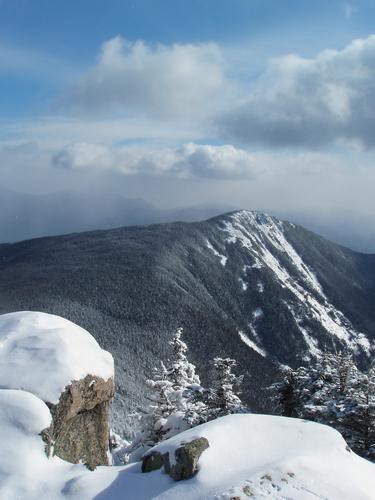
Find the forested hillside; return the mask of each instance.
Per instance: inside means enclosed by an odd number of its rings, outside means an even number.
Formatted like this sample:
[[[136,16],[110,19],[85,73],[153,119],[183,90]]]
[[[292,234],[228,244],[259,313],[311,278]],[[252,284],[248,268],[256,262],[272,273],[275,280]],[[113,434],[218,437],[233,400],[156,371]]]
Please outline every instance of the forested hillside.
[[[203,383],[210,382],[210,360],[216,356],[228,356],[238,360],[238,372],[245,374],[243,399],[253,411],[271,411],[268,392],[263,389],[273,381],[281,364],[296,366],[307,362],[323,349],[349,349],[360,363],[366,366],[372,354],[375,331],[375,256],[356,253],[338,246],[302,228],[262,214],[242,211],[225,215],[200,223],[176,223],[122,228],[38,239],[0,246],[0,313],[21,310],[38,310],[61,315],[88,329],[105,349],[115,356],[117,388],[114,417],[117,429],[131,426],[131,411],[144,403],[145,379],[150,377],[153,367],[169,355],[168,341],[179,326],[184,327],[184,336]]]

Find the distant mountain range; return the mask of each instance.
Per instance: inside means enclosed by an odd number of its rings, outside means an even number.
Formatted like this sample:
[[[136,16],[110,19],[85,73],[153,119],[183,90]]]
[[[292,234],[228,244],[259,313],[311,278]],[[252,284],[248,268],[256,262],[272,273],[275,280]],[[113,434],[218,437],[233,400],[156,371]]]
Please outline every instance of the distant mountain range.
[[[132,199],[114,194],[87,193],[77,192],[60,192],[37,195],[16,192],[0,189],[0,243],[12,242],[39,237],[100,229],[108,229],[123,226],[138,225],[177,221],[199,221],[232,209],[229,205],[215,206],[199,206],[168,210],[162,210],[141,199]]]
[[[375,255],[360,254],[334,244],[298,226],[261,213],[237,211],[196,223],[174,223],[129,227],[38,239],[0,246],[0,313],[21,310],[38,310],[61,315],[88,329],[105,348],[114,354],[116,365],[117,393],[114,409],[115,426],[123,422],[131,426],[129,414],[140,404],[145,404],[145,379],[151,376],[153,367],[169,355],[168,341],[176,327],[183,326],[192,361],[196,363],[205,384],[210,380],[209,359],[220,354],[238,359],[238,371],[245,374],[243,398],[254,411],[271,411],[272,407],[266,387],[279,373],[280,365],[297,366],[308,361],[323,349],[350,350],[361,365],[366,365],[374,354],[375,330]]]
[[[102,229],[108,229],[132,225],[139,225],[180,221],[190,222],[203,220],[239,208],[225,203],[218,203],[211,205],[188,206],[183,208],[161,209],[140,198],[127,198],[118,194],[78,192],[69,191],[35,195],[31,194],[14,192],[0,188],[0,243],[12,242],[39,237]],[[351,211],[329,212],[325,214],[319,212],[278,210],[273,212],[277,217],[293,221],[333,241],[358,251],[375,252],[375,229],[370,215],[359,215]]]

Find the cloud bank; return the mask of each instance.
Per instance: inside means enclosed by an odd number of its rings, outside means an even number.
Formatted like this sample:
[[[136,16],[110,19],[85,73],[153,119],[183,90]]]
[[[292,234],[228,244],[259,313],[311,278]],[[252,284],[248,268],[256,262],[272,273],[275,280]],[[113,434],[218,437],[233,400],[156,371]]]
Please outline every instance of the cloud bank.
[[[138,174],[158,176],[165,175],[177,177],[182,179],[187,178],[249,178],[258,173],[261,169],[253,156],[247,152],[229,145],[215,146],[189,143],[177,148],[154,148],[138,146],[114,147],[108,147],[103,145],[84,143],[76,143],[67,146],[54,154],[51,161],[54,166],[70,170],[97,170],[117,172],[126,175],[134,175]]]
[[[375,34],[365,39],[359,39],[352,42],[341,51],[325,50],[312,59],[303,58],[296,55],[288,55],[270,61],[266,70],[259,78],[244,98],[242,104],[223,114],[217,122],[221,136],[248,144],[260,143],[273,147],[280,146],[314,148],[339,142],[354,143],[365,148],[373,148],[375,144]]]

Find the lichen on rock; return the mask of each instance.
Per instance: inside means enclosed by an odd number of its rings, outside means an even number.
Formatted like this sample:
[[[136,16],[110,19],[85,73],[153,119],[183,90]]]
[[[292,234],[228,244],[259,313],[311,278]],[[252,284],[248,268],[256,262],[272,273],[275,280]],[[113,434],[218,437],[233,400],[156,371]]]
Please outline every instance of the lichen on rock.
[[[155,450],[145,454],[142,461],[142,472],[150,472],[164,467],[164,471],[172,478],[176,481],[192,478],[198,472],[198,462],[203,451],[209,447],[209,441],[204,437],[200,437],[186,443],[182,443],[175,449],[174,454],[175,460],[171,463],[169,456],[169,452],[165,453]]]
[[[48,455],[56,455],[65,460],[74,463],[81,461],[91,469],[99,465],[109,465],[108,459],[109,441],[109,409],[111,400],[114,395],[114,384],[113,379],[104,380],[95,376],[87,375],[84,379],[72,382],[61,395],[58,404],[49,404],[53,421],[51,427],[43,432],[43,437],[46,443],[46,451]]]

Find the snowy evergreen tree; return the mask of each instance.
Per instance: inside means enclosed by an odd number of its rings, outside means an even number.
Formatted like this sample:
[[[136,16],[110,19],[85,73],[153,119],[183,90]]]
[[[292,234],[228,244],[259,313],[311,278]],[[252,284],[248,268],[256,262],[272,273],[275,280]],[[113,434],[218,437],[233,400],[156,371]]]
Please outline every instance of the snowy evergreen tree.
[[[212,389],[209,390],[206,394],[206,400],[208,409],[206,417],[208,420],[234,413],[238,413],[245,410],[244,406],[239,396],[240,394],[240,388],[243,380],[243,376],[237,376],[232,371],[236,364],[236,360],[229,358],[222,358],[218,357],[213,360],[213,363],[215,376]]]
[[[205,413],[205,404],[201,395],[204,391],[200,384],[200,380],[195,371],[195,366],[187,360],[187,346],[182,340],[182,329],[178,328],[170,342],[173,357],[166,367],[162,362],[160,367],[154,370],[154,380],[148,380],[147,385],[151,388],[150,403],[147,409],[141,412],[139,420],[140,429],[128,451],[131,455],[132,461],[140,458],[146,450],[163,440],[173,436],[189,428],[202,422],[202,417]]]
[[[288,417],[299,417],[300,415],[301,397],[298,383],[298,379],[295,372],[293,370],[289,369],[282,380],[272,385],[271,388],[276,394],[273,398],[279,408],[281,415]]]
[[[375,446],[375,369],[373,365],[366,374],[363,373],[358,370],[352,372],[352,376],[348,383],[348,390],[345,398],[341,401],[337,418],[340,425],[340,430],[353,450],[362,455],[374,458]]]
[[[275,397],[282,415],[308,419],[334,427],[342,434],[352,449],[363,456],[373,457],[375,450],[375,366],[371,367],[368,373],[363,373],[357,369],[350,355],[343,353],[333,354],[324,352],[311,367],[300,367],[295,370],[289,370],[281,381],[274,384],[271,388],[276,395]]]

